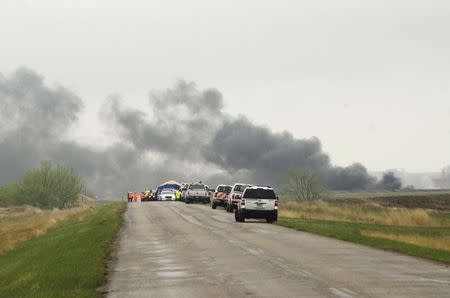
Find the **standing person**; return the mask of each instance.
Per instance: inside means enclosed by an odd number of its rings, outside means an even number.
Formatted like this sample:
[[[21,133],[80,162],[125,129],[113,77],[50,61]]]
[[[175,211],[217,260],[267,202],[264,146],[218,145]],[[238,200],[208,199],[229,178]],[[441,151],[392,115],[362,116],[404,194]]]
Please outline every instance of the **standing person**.
[[[180,189],[176,189],[175,191],[175,195],[177,202],[179,199],[180,201],[181,193]]]
[[[132,202],[133,196],[134,195],[130,192],[128,192],[128,202]]]
[[[133,198],[134,202],[137,202],[138,196],[137,197],[137,192],[134,192],[133,194]]]

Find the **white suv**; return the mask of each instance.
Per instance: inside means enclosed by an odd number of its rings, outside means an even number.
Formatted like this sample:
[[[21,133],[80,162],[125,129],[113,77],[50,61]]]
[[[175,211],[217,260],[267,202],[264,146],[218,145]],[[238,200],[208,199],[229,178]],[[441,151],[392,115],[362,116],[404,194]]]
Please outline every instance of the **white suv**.
[[[274,192],[273,188],[264,186],[250,186],[245,189],[239,202],[235,214],[235,220],[238,222],[244,222],[248,218],[265,218],[269,224],[278,220],[278,198]]]

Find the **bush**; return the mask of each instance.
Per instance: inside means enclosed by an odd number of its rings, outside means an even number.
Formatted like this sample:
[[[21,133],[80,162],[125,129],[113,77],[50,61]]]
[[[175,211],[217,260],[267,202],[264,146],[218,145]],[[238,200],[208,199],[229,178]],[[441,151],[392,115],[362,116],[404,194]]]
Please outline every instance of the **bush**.
[[[84,191],[84,187],[81,178],[70,168],[61,165],[53,168],[51,162],[42,162],[40,168],[32,170],[24,174],[19,180],[0,189],[0,203],[3,205],[19,205],[26,204],[46,209],[57,208],[61,209],[72,205],[77,199],[79,194]]]

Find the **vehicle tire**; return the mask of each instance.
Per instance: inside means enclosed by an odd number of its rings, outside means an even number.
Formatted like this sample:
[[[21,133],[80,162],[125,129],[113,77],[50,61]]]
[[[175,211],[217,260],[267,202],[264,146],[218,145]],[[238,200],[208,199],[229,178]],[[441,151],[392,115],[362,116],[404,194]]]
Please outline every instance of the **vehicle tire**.
[[[216,209],[218,207],[214,204],[212,204],[212,209]]]
[[[239,222],[245,222],[245,213],[244,213],[245,211],[241,209],[242,210],[236,210],[236,212],[238,219]]]
[[[270,217],[266,218],[267,223],[273,223],[274,221],[273,217]]]
[[[238,212],[237,210],[234,214],[235,220],[237,222],[239,222],[239,219]]]

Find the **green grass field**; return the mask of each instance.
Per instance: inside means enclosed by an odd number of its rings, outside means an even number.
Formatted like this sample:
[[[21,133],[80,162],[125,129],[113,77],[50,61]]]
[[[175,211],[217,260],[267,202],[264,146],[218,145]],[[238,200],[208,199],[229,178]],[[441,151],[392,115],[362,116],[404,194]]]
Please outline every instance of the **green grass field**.
[[[125,203],[110,203],[98,205],[80,216],[75,216],[63,221],[43,235],[21,243],[15,249],[0,257],[0,297],[96,297],[101,296],[95,289],[105,282],[106,262],[110,256],[111,244],[122,223],[122,214],[126,207]]]

